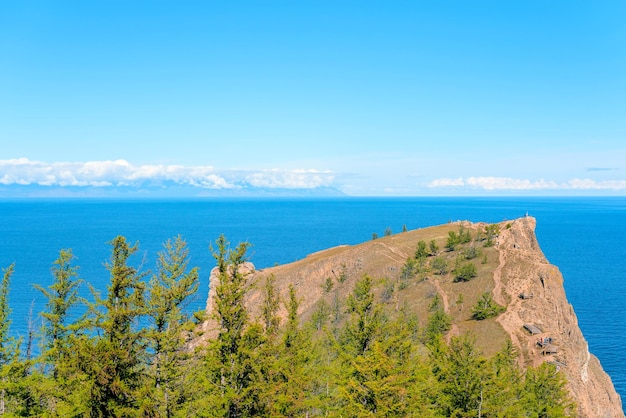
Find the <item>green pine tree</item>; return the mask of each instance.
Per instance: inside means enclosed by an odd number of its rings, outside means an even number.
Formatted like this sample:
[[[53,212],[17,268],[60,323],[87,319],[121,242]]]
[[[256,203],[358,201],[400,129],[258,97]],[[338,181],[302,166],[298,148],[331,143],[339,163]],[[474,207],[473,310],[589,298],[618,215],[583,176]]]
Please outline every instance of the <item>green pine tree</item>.
[[[8,268],[3,268],[3,277],[0,286],[0,416],[15,410],[15,390],[14,386],[16,377],[21,377],[18,366],[19,360],[19,341],[10,335],[11,315],[11,310],[9,306],[9,294],[11,278],[14,272],[15,265],[11,264]]]
[[[349,296],[347,302],[348,312],[352,315],[346,327],[346,342],[348,347],[352,347],[355,353],[362,353],[366,351],[375,336],[381,321],[381,313],[380,306],[374,304],[374,296],[371,290],[371,278],[367,275],[356,282],[354,290]]]
[[[259,353],[259,348],[264,342],[264,333],[262,327],[256,324],[249,325],[248,313],[244,303],[245,296],[249,288],[248,275],[242,269],[249,243],[240,243],[234,251],[229,248],[229,244],[222,234],[216,242],[217,249],[213,251],[217,264],[219,282],[215,288],[215,318],[220,326],[217,338],[209,349],[206,361],[211,393],[209,399],[216,414],[232,417],[251,416],[262,413],[263,405],[259,395],[262,369],[263,364],[257,363],[256,357]]]
[[[152,361],[149,370],[151,384],[145,387],[146,392],[143,397],[144,414],[152,414],[163,417],[172,417],[181,403],[188,399],[186,378],[191,360],[191,354],[186,348],[194,323],[183,310],[199,286],[199,275],[197,267],[189,269],[189,253],[186,242],[179,236],[172,240],[168,240],[159,254],[157,264],[157,273],[150,279],[147,311],[152,323],[147,335],[150,346]]]
[[[105,265],[110,274],[110,282],[106,299],[97,298],[95,306],[96,313],[95,324],[99,337],[94,340],[90,349],[89,374],[91,378],[89,406],[89,415],[93,417],[124,416],[136,416],[140,415],[138,393],[142,383],[142,367],[144,363],[146,342],[144,336],[138,325],[139,318],[145,313],[146,307],[144,297],[145,284],[142,280],[145,275],[140,273],[136,268],[129,265],[129,259],[138,249],[138,244],[130,245],[123,236],[119,236],[110,242],[112,248],[110,262]]]
[[[64,368],[60,363],[71,355],[72,349],[70,342],[70,336],[81,332],[81,326],[84,325],[80,320],[73,323],[68,323],[68,317],[70,310],[82,301],[78,294],[78,289],[82,281],[78,276],[78,267],[71,265],[74,258],[71,249],[64,249],[59,252],[59,256],[53,264],[52,273],[54,277],[54,283],[47,288],[35,284],[34,286],[47,298],[46,309],[41,315],[44,321],[43,327],[44,345],[45,350],[44,359],[51,369],[52,378],[56,380],[59,376],[59,369]]]

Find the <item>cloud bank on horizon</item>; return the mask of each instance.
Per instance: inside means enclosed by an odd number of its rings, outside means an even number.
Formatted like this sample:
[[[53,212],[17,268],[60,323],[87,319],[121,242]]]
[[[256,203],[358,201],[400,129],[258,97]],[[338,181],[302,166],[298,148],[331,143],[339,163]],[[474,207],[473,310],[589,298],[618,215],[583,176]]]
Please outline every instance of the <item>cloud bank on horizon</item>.
[[[186,186],[192,189],[217,191],[225,195],[239,191],[273,190],[311,191],[326,188],[346,193],[350,186],[345,180],[342,173],[312,169],[271,169],[257,170],[235,169],[220,169],[210,166],[196,166],[151,164],[135,165],[123,159],[113,160],[78,162],[56,162],[50,163],[22,158],[0,160],[0,186],[35,186],[68,189],[97,189],[116,188],[129,189],[152,185],[158,185],[166,188],[172,185]],[[541,193],[550,192],[561,193],[598,192],[620,193],[626,190],[626,180],[595,180],[587,178],[576,178],[565,181],[539,179],[535,180],[493,176],[471,176],[451,178],[422,179],[423,183],[415,185],[413,195],[455,192],[485,194],[502,192],[507,193]]]
[[[92,187],[96,188],[117,187],[134,187],[149,183],[170,182],[176,184],[214,190],[235,190],[247,188],[284,189],[312,189],[331,186],[335,177],[333,172],[301,169],[287,170],[274,169],[262,170],[218,170],[210,166],[156,165],[134,165],[125,160],[76,162],[61,162],[49,163],[22,158],[17,159],[0,160],[0,185],[76,187]]]
[[[615,191],[626,190],[626,180],[608,180],[598,181],[591,179],[572,179],[565,182],[549,181],[542,179],[534,181],[527,179],[518,179],[506,177],[499,177],[485,176],[487,177],[449,178],[441,178],[431,181],[428,185],[429,188],[458,188],[479,189],[487,191],[495,191],[499,190],[514,191],[553,190],[611,190]]]

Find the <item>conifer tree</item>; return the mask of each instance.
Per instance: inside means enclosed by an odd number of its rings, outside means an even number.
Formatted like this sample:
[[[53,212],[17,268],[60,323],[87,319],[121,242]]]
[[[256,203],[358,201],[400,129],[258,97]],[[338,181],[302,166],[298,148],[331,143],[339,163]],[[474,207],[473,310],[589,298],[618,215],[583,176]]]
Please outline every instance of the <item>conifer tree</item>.
[[[10,281],[14,271],[15,265],[11,264],[8,268],[3,268],[3,278],[0,284],[0,367],[8,364],[13,356],[15,341],[9,334],[9,330],[11,322],[10,316],[11,312],[8,301],[10,286]]]
[[[476,320],[482,320],[494,317],[505,311],[506,308],[497,304],[493,299],[490,292],[486,292],[481,295],[477,303],[472,309],[472,318]]]
[[[574,406],[565,388],[565,379],[563,375],[557,372],[553,364],[543,363],[536,368],[531,368],[527,369],[524,383],[524,392],[521,403],[525,408],[525,412],[530,416],[558,418],[567,417]]]
[[[460,237],[457,233],[453,231],[449,231],[445,246],[445,248],[449,251],[454,251],[456,246],[461,242],[461,238]]]
[[[374,304],[374,296],[371,290],[371,278],[367,275],[356,282],[354,290],[349,296],[347,300],[348,311],[352,316],[347,326],[346,330],[347,344],[353,348],[356,353],[362,353],[366,351],[374,337],[380,323],[381,317],[380,307]]]
[[[266,382],[264,397],[267,411],[272,416],[301,416],[306,415],[307,406],[306,404],[307,392],[310,388],[310,378],[307,369],[311,355],[312,344],[308,334],[299,329],[298,309],[299,302],[292,284],[289,288],[289,300],[284,303],[288,314],[286,325],[281,339],[274,338],[273,334],[268,335],[268,341],[265,345],[265,360],[269,359],[266,370],[263,371],[263,376]]]
[[[9,304],[9,297],[10,285],[15,265],[11,263],[9,267],[3,269],[3,276],[0,285],[0,415],[21,416],[40,415],[43,411],[39,402],[40,396],[38,387],[35,383],[41,378],[40,374],[33,375],[31,369],[32,361],[22,360],[20,356],[20,349],[21,339],[17,339],[10,335],[11,311]]]
[[[59,257],[54,261],[52,272],[55,281],[47,289],[39,285],[33,285],[47,298],[46,311],[41,313],[44,320],[43,328],[45,353],[45,361],[50,365],[52,377],[56,380],[59,373],[59,369],[63,367],[61,363],[70,355],[71,345],[69,339],[71,334],[76,334],[79,330],[79,324],[68,324],[67,320],[71,308],[80,303],[81,299],[78,295],[78,288],[82,281],[78,277],[78,267],[71,265],[74,257],[71,249],[64,249],[59,252]]]
[[[280,319],[277,315],[280,301],[275,286],[275,279],[273,275],[266,277],[264,287],[263,289],[264,293],[262,312],[263,324],[267,335],[274,336],[278,331],[280,324]]]
[[[299,332],[299,321],[298,316],[299,302],[296,295],[295,289],[291,283],[289,289],[289,300],[286,306],[288,314],[286,328],[284,334],[284,345],[288,350],[297,340]]]
[[[429,307],[430,313],[424,332],[424,340],[427,344],[431,344],[451,328],[451,317],[445,312],[440,296],[436,295],[431,303]]]
[[[234,251],[229,248],[229,244],[223,235],[216,240],[217,249],[212,252],[217,264],[219,282],[215,288],[215,318],[219,325],[219,333],[208,353],[207,364],[212,393],[210,399],[217,413],[229,417],[251,416],[260,413],[262,406],[258,395],[259,370],[255,361],[256,349],[262,344],[263,334],[261,326],[249,323],[247,310],[244,304],[244,299],[249,287],[248,276],[242,269],[249,243],[240,243]]]
[[[520,400],[522,389],[522,376],[517,365],[517,352],[511,340],[507,339],[503,349],[497,353],[494,357],[489,360],[491,381],[489,387],[486,388],[483,398],[484,400],[482,410],[483,416],[496,416],[511,417],[524,416],[525,411]]]
[[[314,326],[315,330],[320,331],[324,329],[330,318],[332,312],[331,307],[325,299],[320,299],[316,305],[315,311],[313,313],[311,318],[312,320],[312,325]]]
[[[152,323],[148,335],[153,359],[149,373],[152,381],[144,397],[144,410],[163,417],[171,417],[180,403],[185,400],[186,392],[185,378],[191,357],[185,345],[193,324],[188,315],[183,310],[190,298],[198,290],[198,267],[189,269],[189,253],[186,243],[180,235],[173,240],[169,239],[164,243],[164,249],[159,253],[157,263],[157,272],[149,281],[149,294],[147,310]]]
[[[433,415],[429,411],[428,403],[423,395],[428,372],[421,364],[420,360],[413,357],[414,347],[408,324],[403,317],[396,321],[381,324],[381,335],[374,340],[367,351],[349,359],[345,364],[342,378],[338,385],[342,400],[341,414],[348,416],[409,416],[416,411],[420,411],[420,416],[428,417]]]
[[[243,302],[249,286],[246,274],[241,271],[241,267],[246,260],[246,254],[249,244],[243,242],[233,252],[228,248],[229,244],[223,235],[216,240],[217,250],[212,254],[217,261],[219,283],[216,287],[216,296],[215,301],[217,318],[220,322],[220,330],[218,339],[220,343],[220,350],[225,359],[230,354],[236,353],[242,341],[244,329],[248,322],[248,314]]]
[[[321,386],[318,379],[323,378],[330,360],[322,361],[322,351],[319,343],[312,340],[312,335],[309,328],[300,328],[298,313],[300,303],[294,287],[290,284],[289,291],[289,299],[286,305],[288,314],[286,326],[284,332],[281,365],[280,371],[284,376],[284,382],[279,388],[276,405],[281,415],[286,416],[302,416],[311,415],[311,411],[319,408],[318,399],[315,395],[320,393]]]
[[[426,247],[426,242],[422,240],[421,239],[418,243],[415,253],[414,257],[417,259],[425,258],[428,254]]]
[[[71,310],[85,301],[77,294],[82,281],[78,276],[78,267],[73,265],[74,256],[71,249],[61,249],[58,258],[53,262],[52,273],[55,281],[47,288],[38,285],[34,285],[47,299],[45,311],[41,313],[43,320],[42,331],[43,335],[41,359],[43,370],[47,373],[47,377],[41,379],[38,389],[42,392],[42,397],[46,398],[51,414],[69,415],[85,410],[84,386],[82,382],[87,378],[80,364],[85,364],[88,360],[81,360],[81,356],[89,352],[89,348],[85,349],[85,342],[89,340],[85,332],[88,324],[84,315],[75,318],[70,321]]]
[[[443,350],[443,355],[435,356],[435,375],[442,386],[439,396],[440,409],[444,416],[465,417],[473,417],[480,416],[484,401],[485,389],[490,378],[486,364],[486,360],[480,356],[472,339],[468,336],[452,337],[447,349]]]
[[[110,282],[106,299],[97,299],[95,307],[98,311],[95,320],[96,331],[101,335],[93,343],[89,372],[91,379],[89,406],[91,416],[96,417],[119,416],[139,416],[139,403],[137,397],[137,392],[143,382],[141,368],[145,360],[145,344],[143,332],[138,327],[139,318],[145,313],[145,303],[144,296],[145,284],[142,280],[145,275],[140,273],[136,268],[129,265],[129,259],[138,249],[138,244],[129,245],[125,237],[118,236],[110,242],[112,248],[110,262],[105,265],[110,274]]]
[[[439,250],[439,248],[434,239],[430,241],[429,245],[430,255],[432,256],[436,256]]]
[[[18,343],[9,333],[11,321],[10,317],[11,311],[9,304],[9,291],[11,278],[14,272],[15,265],[11,264],[8,268],[3,268],[3,278],[0,284],[0,415],[7,413],[10,409],[12,384],[16,374],[14,364],[18,356]]]

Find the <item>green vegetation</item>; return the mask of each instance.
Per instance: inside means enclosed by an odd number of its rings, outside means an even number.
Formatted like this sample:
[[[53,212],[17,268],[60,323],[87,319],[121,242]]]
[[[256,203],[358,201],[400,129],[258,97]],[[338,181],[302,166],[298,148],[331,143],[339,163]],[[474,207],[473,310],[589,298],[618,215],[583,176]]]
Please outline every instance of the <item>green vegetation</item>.
[[[428,256],[429,254],[426,248],[426,242],[422,240],[421,239],[418,243],[415,253],[415,258],[418,259],[422,259]]]
[[[462,250],[462,254],[466,260],[474,259],[475,258],[481,255],[481,251],[478,249],[473,245],[472,245]]]
[[[462,225],[460,225],[459,228],[458,237],[460,245],[461,244],[469,243],[472,239],[470,231],[467,229]]]
[[[419,272],[419,267],[418,263],[415,258],[409,256],[402,267],[400,276],[403,281],[407,281],[413,278]]]
[[[444,256],[438,256],[434,258],[433,257],[431,265],[434,270],[440,275],[443,275],[447,273],[448,269],[448,263]]]
[[[140,248],[120,236],[111,241],[111,256],[107,266],[111,281],[104,296],[92,288],[92,302],[78,297],[81,281],[71,250],[62,250],[53,265],[53,285],[38,288],[47,299],[38,358],[31,358],[9,334],[9,288],[14,265],[4,269],[0,290],[0,413],[8,416],[173,417],[331,416],[512,417],[534,416],[567,417],[573,409],[565,388],[564,376],[549,365],[523,371],[517,367],[515,351],[510,341],[491,359],[483,356],[470,336],[444,337],[453,324],[438,294],[432,300],[427,317],[421,320],[408,308],[382,304],[397,291],[393,279],[374,279],[366,275],[356,281],[346,298],[339,298],[339,287],[317,303],[309,320],[301,322],[300,301],[293,285],[279,293],[273,275],[253,284],[244,267],[249,245],[243,242],[233,249],[222,235],[212,248],[218,275],[211,318],[216,327],[214,337],[194,350],[188,342],[199,336],[201,315],[186,313],[185,306],[198,289],[199,269],[190,267],[186,243],[180,236],[165,243],[153,273],[143,272],[133,263]],[[253,316],[244,303],[253,285],[260,291],[258,318]],[[486,293],[478,304],[484,310],[500,310]],[[426,266],[409,256],[418,271]],[[455,304],[463,305],[461,293]],[[68,314],[79,309],[84,315]],[[281,321],[281,304],[286,315]]]
[[[322,285],[322,288],[325,293],[329,293],[333,288],[334,284],[332,279],[331,277],[327,277],[324,281]]]
[[[484,244],[485,247],[489,247],[494,245],[494,239],[498,236],[500,232],[500,228],[498,224],[490,224],[485,227],[486,240]]]
[[[460,238],[458,234],[457,233],[453,231],[449,231],[445,246],[445,248],[449,251],[454,251],[456,247],[460,242]]]
[[[429,244],[430,254],[431,256],[435,256],[438,254],[439,248],[435,241],[436,240],[431,240]]]
[[[459,282],[464,281],[468,281],[477,276],[477,271],[476,266],[472,263],[462,263],[454,270],[455,277],[454,281]]]
[[[430,313],[424,332],[424,341],[427,343],[432,343],[442,336],[446,332],[451,329],[452,319],[444,310],[439,295],[436,295],[431,303],[429,307]]]
[[[482,320],[494,317],[505,311],[507,309],[504,307],[499,305],[492,300],[491,292],[486,292],[481,295],[479,300],[476,305],[472,309],[472,318],[476,320]]]
[[[383,302],[388,302],[392,297],[395,290],[395,283],[389,280],[385,279],[383,282],[383,290],[381,296],[382,303]]]
[[[470,231],[460,224],[459,228],[458,233],[453,231],[449,231],[445,247],[449,251],[454,251],[459,244],[465,244],[471,242],[472,239]]]
[[[348,277],[348,269],[346,264],[344,263],[342,263],[340,267],[340,269],[338,279],[339,283],[344,283]]]
[[[266,277],[263,289],[263,299],[262,314],[263,324],[267,334],[272,335],[277,334],[280,324],[280,319],[275,315],[279,308],[280,302],[275,286],[275,278],[272,274]]]
[[[153,366],[149,371],[152,383],[152,389],[145,397],[151,413],[161,416],[171,416],[176,408],[176,402],[185,399],[184,380],[184,369],[191,359],[190,353],[184,349],[187,341],[185,337],[194,328],[190,318],[184,311],[185,304],[196,292],[199,286],[199,268],[189,268],[188,250],[182,237],[178,236],[173,240],[168,240],[159,254],[157,262],[157,272],[149,282],[149,297],[147,301],[147,313],[152,326],[146,330],[147,341],[154,354]]]

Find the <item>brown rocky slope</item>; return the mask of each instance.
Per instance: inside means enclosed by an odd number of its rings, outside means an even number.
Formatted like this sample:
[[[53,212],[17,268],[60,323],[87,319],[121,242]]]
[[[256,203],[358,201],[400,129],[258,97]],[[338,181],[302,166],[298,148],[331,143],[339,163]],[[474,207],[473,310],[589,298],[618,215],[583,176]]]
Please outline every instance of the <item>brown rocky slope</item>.
[[[564,373],[580,417],[624,417],[620,396],[616,393],[610,378],[603,370],[597,358],[590,353],[573,309],[566,299],[562,276],[558,269],[547,261],[538,244],[535,234],[536,220],[530,216],[499,224],[500,230],[494,246],[485,247],[484,223],[458,222],[400,233],[352,246],[342,246],[315,253],[293,263],[260,270],[248,263],[251,287],[246,302],[253,319],[260,317],[261,289],[264,278],[273,274],[276,287],[283,300],[287,300],[288,284],[293,284],[301,302],[299,314],[306,321],[322,301],[331,306],[339,306],[351,291],[356,280],[366,274],[373,278],[375,296],[392,313],[408,306],[425,320],[433,296],[439,295],[446,310],[453,320],[453,325],[448,334],[471,333],[484,354],[488,356],[501,349],[506,338],[510,338],[518,350],[520,365],[524,367],[548,361],[557,365],[560,373]],[[436,254],[448,262],[448,271],[442,274],[426,268],[408,278],[402,273],[407,257],[412,257],[420,240],[428,243],[433,240],[440,249]],[[496,318],[480,321],[471,320],[471,310],[483,292],[491,292],[494,300],[508,309]],[[456,282],[450,271],[457,259],[467,254],[470,247],[478,251],[475,258],[468,260],[477,267],[477,277],[467,282]],[[471,232],[473,241],[458,247],[453,251],[443,251],[449,232]],[[202,325],[205,340],[216,335],[217,325],[211,318]],[[209,318],[213,308],[214,288],[218,278],[212,275],[207,303]],[[287,317],[284,308],[279,315]],[[536,333],[531,334],[524,326]]]

